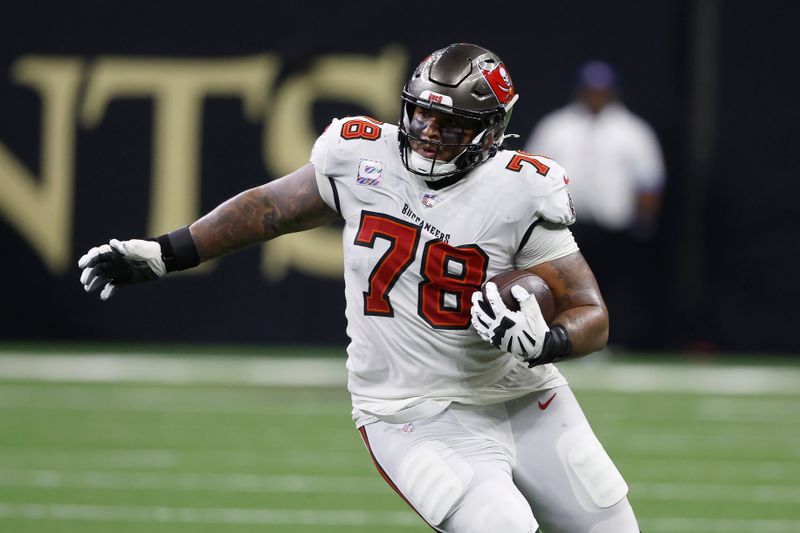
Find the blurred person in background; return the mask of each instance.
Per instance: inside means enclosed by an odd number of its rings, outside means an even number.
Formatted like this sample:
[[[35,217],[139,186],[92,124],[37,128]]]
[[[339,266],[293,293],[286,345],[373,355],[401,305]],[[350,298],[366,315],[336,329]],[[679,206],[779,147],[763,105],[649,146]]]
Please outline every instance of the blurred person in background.
[[[591,61],[580,66],[575,75],[574,99],[566,106],[547,115],[537,124],[525,147],[525,152],[552,157],[566,168],[570,181],[569,187],[578,217],[572,229],[584,255],[592,266],[611,314],[615,319],[610,328],[609,346],[634,347],[647,345],[651,318],[644,299],[649,275],[657,269],[652,240],[656,232],[666,174],[662,152],[655,132],[644,120],[631,112],[621,101],[618,74],[612,66],[602,61]]]
[[[348,347],[348,383],[356,425],[380,473],[434,530],[443,532],[534,533],[540,524],[547,533],[637,533],[639,529],[627,496],[628,487],[593,432],[565,379],[553,363],[594,353],[606,344],[608,315],[597,285],[567,226],[575,220],[563,170],[555,161],[501,148],[511,111],[518,97],[507,68],[496,54],[475,45],[458,43],[432,53],[418,66],[401,92],[402,111],[398,126],[363,117],[335,118],[314,145],[309,164],[277,180],[237,195],[189,226],[151,240],[115,240],[92,249],[79,260],[85,291],[100,290],[105,301],[122,285],[153,279],[273,238],[344,219],[343,239]],[[479,288],[493,275],[517,268],[526,269],[546,280],[556,300],[556,314],[548,326],[534,297],[517,285],[511,290],[521,310],[507,308],[493,283],[487,283],[485,300]],[[325,305],[310,294],[300,294],[312,306]]]

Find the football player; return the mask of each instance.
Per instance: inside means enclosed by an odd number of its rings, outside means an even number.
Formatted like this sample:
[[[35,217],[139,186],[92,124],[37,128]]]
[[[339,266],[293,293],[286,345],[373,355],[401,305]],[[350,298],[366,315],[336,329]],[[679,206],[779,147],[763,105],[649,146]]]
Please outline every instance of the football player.
[[[395,491],[437,532],[533,533],[541,526],[548,533],[631,533],[640,531],[627,497],[627,485],[594,434],[569,387],[553,363],[601,350],[607,340],[608,316],[599,289],[567,226],[575,220],[564,169],[548,158],[502,148],[510,115],[518,97],[506,65],[491,50],[460,42],[435,52],[421,62],[402,90],[402,112],[397,126],[364,116],[335,119],[316,142],[307,165],[282,178],[239,194],[189,226],[151,240],[115,240],[90,250],[79,260],[84,288],[106,300],[122,285],[153,279],[282,235],[344,219],[343,239],[349,345],[347,364],[354,420],[378,470]],[[546,280],[556,299],[556,314],[548,326],[534,297],[518,286],[511,290],[522,309],[508,310],[492,283],[487,285],[485,301],[479,289],[492,275],[514,269],[526,269]]]

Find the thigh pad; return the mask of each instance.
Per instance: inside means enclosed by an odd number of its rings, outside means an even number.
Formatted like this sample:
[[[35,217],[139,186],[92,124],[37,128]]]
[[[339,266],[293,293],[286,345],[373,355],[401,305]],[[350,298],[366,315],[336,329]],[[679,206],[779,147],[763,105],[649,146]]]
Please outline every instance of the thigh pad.
[[[621,500],[628,492],[627,484],[598,440],[593,433],[587,433],[580,438],[568,452],[567,461],[579,481],[595,504],[601,508],[608,508]]]
[[[413,448],[399,465],[397,484],[406,496],[425,519],[432,524],[437,525],[441,523],[462,495],[473,474],[472,467],[441,443],[436,441],[430,441]]]

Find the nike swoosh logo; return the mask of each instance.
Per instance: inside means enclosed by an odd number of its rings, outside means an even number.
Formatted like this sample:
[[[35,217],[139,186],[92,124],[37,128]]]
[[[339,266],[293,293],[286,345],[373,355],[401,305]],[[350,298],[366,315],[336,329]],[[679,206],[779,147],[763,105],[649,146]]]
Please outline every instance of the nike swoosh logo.
[[[538,401],[538,405],[541,411],[547,409],[555,397],[557,393],[553,393],[553,395],[548,399],[544,402]]]

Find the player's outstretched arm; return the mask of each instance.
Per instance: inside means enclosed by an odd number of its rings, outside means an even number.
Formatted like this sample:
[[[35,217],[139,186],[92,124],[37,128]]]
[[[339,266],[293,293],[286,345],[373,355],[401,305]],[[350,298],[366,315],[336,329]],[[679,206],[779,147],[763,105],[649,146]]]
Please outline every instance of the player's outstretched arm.
[[[570,347],[570,353],[560,359],[580,357],[604,348],[607,342],[609,321],[607,309],[592,271],[580,252],[576,252],[565,257],[537,265],[528,270],[544,279],[552,290],[556,305],[556,315],[551,321],[551,330],[556,330],[555,326],[561,326],[566,334]]]
[[[339,214],[325,203],[320,196],[316,181],[314,167],[309,164],[286,176],[258,187],[245,191],[225,202],[189,226],[189,230],[200,260],[204,261],[231,253],[285,234],[309,229],[327,224],[339,218]]]
[[[103,301],[110,298],[118,286],[155,279],[169,272],[193,267],[201,262],[234,252],[284,234],[313,228],[331,222],[339,217],[338,213],[326,205],[319,193],[313,166],[307,165],[294,172],[270,183],[245,191],[225,202],[191,225],[154,239],[121,241],[113,239],[107,244],[92,248],[77,263],[82,270],[80,280],[88,293],[102,288],[100,296]]]

